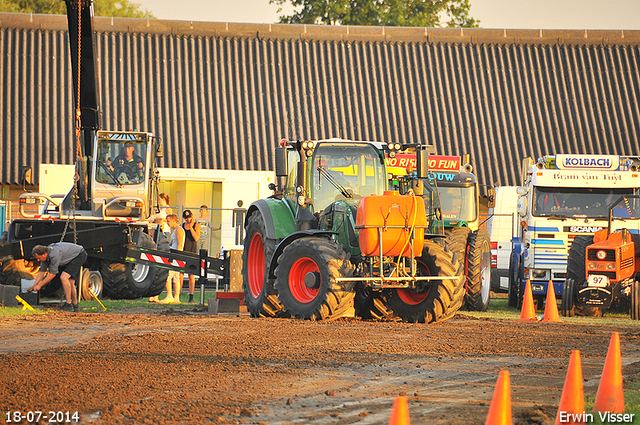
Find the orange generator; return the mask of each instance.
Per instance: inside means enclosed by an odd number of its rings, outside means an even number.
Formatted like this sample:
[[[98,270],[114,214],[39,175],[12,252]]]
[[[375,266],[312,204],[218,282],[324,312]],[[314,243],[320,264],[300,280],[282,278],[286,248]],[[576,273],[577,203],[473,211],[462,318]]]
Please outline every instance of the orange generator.
[[[418,257],[422,255],[424,240],[424,232],[427,227],[427,221],[424,203],[421,197],[406,195],[401,195],[396,191],[385,191],[383,195],[375,195],[364,197],[359,202],[356,219],[356,227],[359,231],[359,244],[362,255],[368,257],[381,255],[395,257],[401,256],[408,257]]]

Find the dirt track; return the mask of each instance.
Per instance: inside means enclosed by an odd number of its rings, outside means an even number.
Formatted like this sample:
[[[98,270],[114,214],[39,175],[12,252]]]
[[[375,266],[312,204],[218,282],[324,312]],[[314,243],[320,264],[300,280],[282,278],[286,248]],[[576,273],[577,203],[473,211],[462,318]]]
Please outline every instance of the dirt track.
[[[395,396],[407,394],[412,424],[484,424],[499,370],[509,369],[511,376],[514,423],[553,423],[572,349],[580,349],[586,396],[595,396],[612,330],[621,332],[624,379],[636,380],[640,369],[640,328],[539,323],[478,319],[459,314],[452,320],[436,325],[364,322],[349,318],[331,322],[313,322],[285,319],[252,319],[247,316],[209,316],[168,311],[158,314],[70,314],[60,313],[3,319],[0,324],[0,411],[79,411],[81,423],[110,424],[230,423],[255,424],[387,424]]]

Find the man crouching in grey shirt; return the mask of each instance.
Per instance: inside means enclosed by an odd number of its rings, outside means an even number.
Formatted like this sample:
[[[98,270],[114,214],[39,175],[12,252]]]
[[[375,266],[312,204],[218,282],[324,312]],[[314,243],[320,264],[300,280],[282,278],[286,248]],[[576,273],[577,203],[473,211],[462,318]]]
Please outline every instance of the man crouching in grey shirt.
[[[56,275],[59,275],[65,293],[66,301],[64,305],[60,308],[63,311],[75,312],[79,311],[75,281],[80,279],[80,271],[87,258],[87,253],[83,247],[73,243],[61,242],[52,244],[48,246],[38,245],[32,249],[32,254],[40,263],[40,268],[33,285],[27,291],[39,291],[46,284],[53,280]]]

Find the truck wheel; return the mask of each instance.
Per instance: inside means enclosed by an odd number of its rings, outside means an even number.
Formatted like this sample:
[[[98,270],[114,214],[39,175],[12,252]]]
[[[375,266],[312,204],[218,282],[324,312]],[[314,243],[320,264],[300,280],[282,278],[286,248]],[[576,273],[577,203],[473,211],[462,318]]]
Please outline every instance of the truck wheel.
[[[105,296],[114,299],[133,299],[142,297],[147,293],[156,276],[156,272],[158,268],[142,264],[131,263],[111,262],[105,260],[102,261],[101,274],[103,278],[103,289]],[[145,233],[140,233],[140,238],[137,246],[145,248],[156,249],[156,245],[150,237]]]
[[[515,274],[518,270],[518,263],[513,251],[510,257],[508,283],[508,306],[514,308],[518,308],[518,287],[519,289],[518,280],[518,276]]]
[[[80,281],[78,285],[79,295],[78,300],[88,301],[93,300],[90,290],[99,298],[101,294],[103,289],[103,281],[102,276],[99,271],[95,271],[87,269],[83,269],[82,274]]]
[[[489,303],[491,284],[491,249],[489,232],[481,228],[477,231],[470,233],[468,240],[468,250],[466,254],[464,267],[467,278],[466,289],[466,306],[469,311],[487,311]]]
[[[301,319],[324,320],[337,318],[341,316],[351,307],[354,296],[354,282],[337,282],[336,278],[350,276],[353,270],[348,260],[349,256],[339,244],[321,237],[305,237],[296,240],[286,247],[279,258],[277,267],[275,271],[276,277],[275,287],[278,293],[278,298],[284,309],[294,317]]]
[[[424,245],[423,254],[418,260],[421,276],[440,276],[444,277],[461,276],[455,279],[434,280],[425,286],[425,290],[417,291],[410,289],[403,289],[391,290],[386,305],[388,309],[392,311],[394,316],[401,318],[404,322],[433,323],[443,321],[453,316],[462,306],[465,294],[464,287],[464,276],[462,276],[462,268],[455,255],[453,255],[445,248],[433,241],[427,240]]]
[[[567,264],[567,270],[566,279],[574,279],[574,312],[576,316],[581,316],[602,317],[602,308],[581,305],[577,301],[577,295],[580,288],[586,286],[586,273],[585,266],[586,248],[593,243],[593,235],[581,235],[575,237],[569,250]]]
[[[277,293],[267,278],[268,268],[275,249],[275,240],[267,238],[266,229],[262,215],[258,213],[254,213],[248,218],[245,232],[244,247],[242,261],[242,268],[244,300],[251,317],[272,317],[280,315],[283,308],[277,299]]]
[[[144,297],[151,297],[156,296],[162,293],[165,289],[169,270],[160,268],[156,268],[156,274],[154,280],[150,286]],[[169,246],[170,243],[168,238],[163,232],[159,232],[157,240],[157,250],[162,251],[169,252],[170,249]]]
[[[630,305],[630,316],[632,320],[640,320],[640,283],[638,280],[634,280],[632,287]]]
[[[573,278],[569,278],[564,281],[563,287],[563,291],[561,301],[561,314],[565,317],[573,317],[575,314],[575,295],[576,297],[575,288],[575,282]]]

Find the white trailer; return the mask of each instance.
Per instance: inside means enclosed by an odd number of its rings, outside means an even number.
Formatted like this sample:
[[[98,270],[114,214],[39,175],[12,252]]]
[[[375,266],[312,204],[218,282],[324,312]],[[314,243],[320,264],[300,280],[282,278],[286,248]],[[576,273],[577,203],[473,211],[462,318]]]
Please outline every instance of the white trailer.
[[[509,285],[509,261],[513,248],[513,239],[518,236],[520,226],[517,214],[517,186],[503,186],[495,188],[495,206],[488,211],[489,218],[487,222],[487,231],[490,233],[492,278],[491,287],[494,292],[507,292]]]

